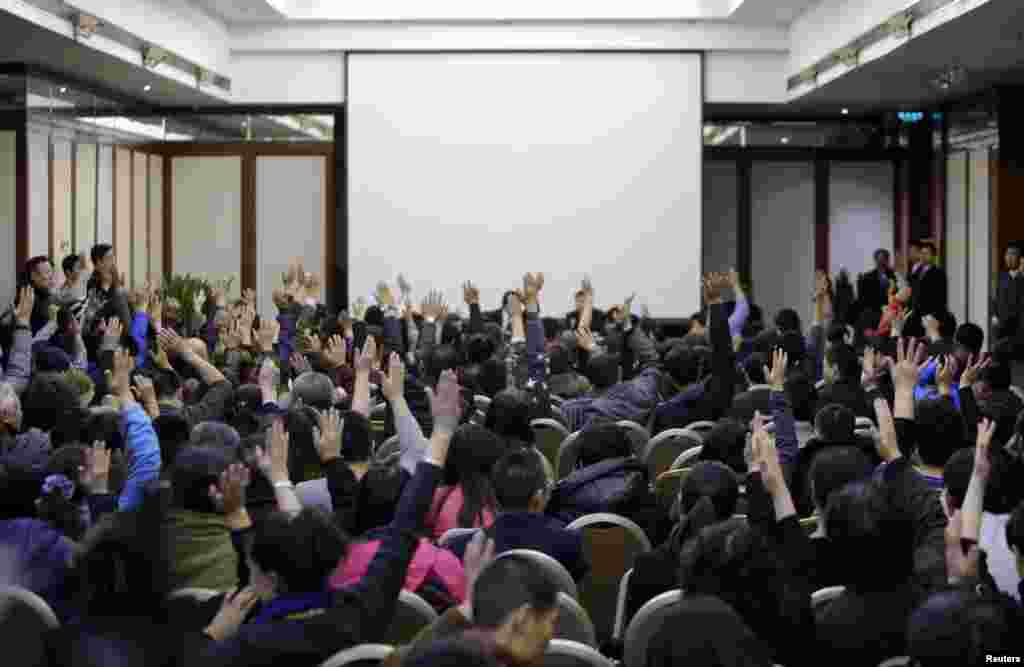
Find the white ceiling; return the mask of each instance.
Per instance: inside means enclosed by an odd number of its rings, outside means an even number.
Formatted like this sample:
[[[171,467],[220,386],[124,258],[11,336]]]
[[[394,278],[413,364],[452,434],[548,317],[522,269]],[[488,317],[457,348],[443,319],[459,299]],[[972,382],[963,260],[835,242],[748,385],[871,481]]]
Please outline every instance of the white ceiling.
[[[474,21],[611,20],[725,20],[756,24],[787,24],[816,0],[633,0],[629,3],[618,0],[511,0],[483,2],[479,0],[377,0],[361,3],[336,0],[192,0],[201,8],[229,24],[298,21]]]

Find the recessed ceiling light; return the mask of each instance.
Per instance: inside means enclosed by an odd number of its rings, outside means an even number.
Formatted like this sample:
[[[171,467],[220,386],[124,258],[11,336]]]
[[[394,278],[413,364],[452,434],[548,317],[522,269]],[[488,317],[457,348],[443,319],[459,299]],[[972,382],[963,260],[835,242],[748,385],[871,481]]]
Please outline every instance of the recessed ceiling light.
[[[782,144],[788,144],[791,138],[783,136],[780,140]]]
[[[843,108],[841,112],[843,116],[844,115],[848,115],[849,113],[849,109],[847,108]]]
[[[145,93],[146,92],[150,92],[152,88],[151,84],[146,84],[143,89]]]
[[[60,87],[59,90],[60,94],[65,94],[67,91],[67,87]]]

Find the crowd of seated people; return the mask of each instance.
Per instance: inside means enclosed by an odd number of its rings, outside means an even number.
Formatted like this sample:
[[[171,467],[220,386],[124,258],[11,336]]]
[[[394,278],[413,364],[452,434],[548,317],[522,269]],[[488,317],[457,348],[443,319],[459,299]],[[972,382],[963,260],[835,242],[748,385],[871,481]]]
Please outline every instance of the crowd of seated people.
[[[813,322],[806,328],[794,308],[781,309],[767,328],[734,270],[704,276],[701,307],[680,330],[666,330],[630,296],[599,311],[592,280],[583,280],[569,314],[540,312],[544,274],[528,273],[495,304],[482,304],[477,286],[464,283],[465,317],[434,291],[415,301],[407,279],[379,283],[375,302],[331,313],[320,300],[319,279],[294,262],[273,295],[275,313],[259,313],[251,289],[230,300],[226,284],[210,285],[193,317],[153,280],[141,288],[125,288],[111,245],[99,245],[54,267],[44,256],[26,262],[15,301],[0,317],[0,584],[33,591],[54,611],[60,626],[46,632],[37,665],[317,665],[344,649],[367,643],[395,644],[388,632],[402,590],[416,594],[437,612],[436,620],[386,658],[391,665],[541,665],[560,622],[559,587],[524,549],[548,555],[579,585],[602,575],[575,520],[604,512],[635,523],[652,548],[636,556],[624,595],[624,625],[660,594],[682,591],[635,667],[848,664],[869,665],[907,655],[923,666],[985,664],[985,656],[1021,656],[1024,550],[1024,400],[1012,383],[1013,345],[985,339],[984,329],[943,312],[924,313],[921,338],[902,337],[907,313],[880,302],[871,318],[836,300],[850,298],[821,272],[815,282]],[[666,471],[653,469],[633,436],[682,428],[703,444],[694,459]],[[565,467],[540,445],[537,419],[555,420],[572,438],[573,460]],[[596,637],[605,655],[623,658],[622,635]],[[815,590],[843,587],[827,605],[812,605]],[[904,289],[885,274],[861,283]],[[182,598],[178,593],[199,588],[209,596]]]

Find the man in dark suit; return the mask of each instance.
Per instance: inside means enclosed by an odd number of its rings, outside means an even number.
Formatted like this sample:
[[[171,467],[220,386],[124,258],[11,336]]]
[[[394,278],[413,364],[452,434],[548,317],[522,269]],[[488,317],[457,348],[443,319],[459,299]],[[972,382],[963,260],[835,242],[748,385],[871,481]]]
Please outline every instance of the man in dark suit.
[[[872,312],[876,317],[880,317],[882,310],[888,303],[889,289],[897,284],[896,275],[890,264],[890,253],[884,249],[879,249],[874,252],[875,269],[863,274],[858,278],[857,291],[858,308],[859,312]]]
[[[491,480],[501,512],[492,525],[484,530],[494,542],[496,554],[515,549],[529,549],[548,554],[563,565],[577,582],[585,576],[589,568],[584,555],[582,537],[579,532],[567,530],[561,522],[545,514],[549,493],[547,478],[538,457],[534,452],[523,450],[507,454],[495,465]],[[447,547],[462,559],[472,535],[467,535],[450,541]]]
[[[934,244],[929,241],[922,241],[920,245],[920,261],[913,271],[911,300],[914,313],[914,320],[919,322],[925,316],[931,314],[937,316],[948,311],[948,288],[946,272],[935,264],[937,252]]]
[[[1024,311],[1024,272],[1022,272],[1021,259],[1024,248],[1024,243],[1014,241],[1008,245],[1004,258],[1006,270],[999,275],[993,321],[996,328],[996,339],[1010,338],[1016,342],[1015,356],[1019,357],[1022,321],[1021,316]]]

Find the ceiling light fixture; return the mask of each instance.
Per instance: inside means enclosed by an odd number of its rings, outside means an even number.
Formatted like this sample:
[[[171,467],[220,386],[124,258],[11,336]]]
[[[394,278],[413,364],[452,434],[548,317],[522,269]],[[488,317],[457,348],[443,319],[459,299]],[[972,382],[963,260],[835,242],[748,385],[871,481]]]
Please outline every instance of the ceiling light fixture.
[[[842,115],[849,115],[849,109],[847,108],[843,108],[841,111]]]
[[[63,87],[63,86],[59,88],[59,93],[62,94],[66,94],[67,90],[67,87]]]
[[[155,68],[166,61],[169,57],[168,51],[156,46],[151,46],[143,49],[143,63],[146,67],[151,69]]]
[[[965,68],[957,63],[948,67],[936,75],[931,82],[932,86],[941,91],[947,91],[960,86],[965,82],[967,74]]]
[[[150,92],[152,88],[151,84],[147,84],[143,87],[143,91],[146,92]]]
[[[783,144],[787,144],[790,142],[790,138],[785,136],[781,138],[780,141]]]

